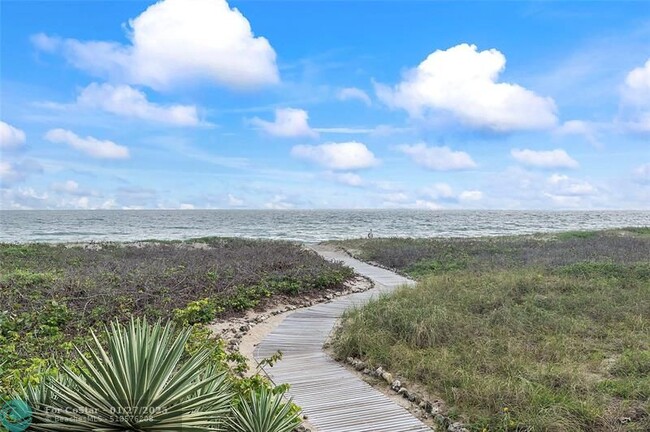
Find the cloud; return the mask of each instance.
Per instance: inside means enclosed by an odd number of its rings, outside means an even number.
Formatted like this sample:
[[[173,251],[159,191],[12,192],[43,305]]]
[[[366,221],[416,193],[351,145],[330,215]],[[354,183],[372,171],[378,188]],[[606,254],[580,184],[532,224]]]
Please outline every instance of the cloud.
[[[16,148],[21,146],[25,143],[26,139],[26,134],[21,130],[3,121],[0,121],[0,149],[7,149]]]
[[[470,190],[468,191],[464,191],[460,193],[458,197],[459,201],[463,202],[474,201],[478,201],[482,199],[484,194],[480,191],[476,190]]]
[[[92,83],[81,91],[77,99],[78,106],[97,108],[118,115],[180,126],[197,126],[199,122],[196,106],[174,105],[162,106],[148,101],[145,93],[127,85],[117,85]]]
[[[182,210],[191,210],[195,209],[195,206],[193,204],[187,203],[182,203],[179,205],[179,209]]]
[[[228,205],[231,207],[239,207],[243,205],[244,205],[244,200],[237,197],[232,194],[228,194]]]
[[[314,146],[304,145],[294,146],[291,151],[291,155],[296,158],[316,163],[326,168],[334,170],[353,170],[367,168],[377,165],[379,161],[369,149],[363,143],[352,141],[351,142],[329,143]]]
[[[14,166],[8,162],[0,160],[0,179],[4,182],[11,182],[15,181],[20,178],[20,174],[16,170]]]
[[[37,209],[46,208],[48,197],[47,193],[39,193],[32,188],[12,188],[10,189],[0,189],[0,203],[2,208],[13,209]],[[0,167],[2,163],[0,162]]]
[[[424,200],[416,200],[415,205],[414,207],[419,209],[434,210],[438,210],[442,209],[442,206],[436,202]]]
[[[317,137],[318,135],[315,131],[311,129],[308,123],[309,116],[305,110],[291,108],[275,109],[275,120],[272,122],[263,120],[257,117],[250,120],[252,125],[261,129],[270,135],[281,137]]]
[[[373,134],[376,130],[375,128],[357,127],[323,127],[321,128],[314,128],[313,130],[320,133],[348,134]]]
[[[439,201],[447,203],[461,204],[479,201],[483,198],[483,192],[476,190],[467,190],[456,193],[450,185],[446,183],[437,183],[433,185],[422,189],[421,194],[426,202],[436,202],[436,205],[440,206]]]
[[[567,154],[565,150],[558,149],[547,151],[536,151],[528,149],[521,150],[519,149],[512,149],[511,152],[512,157],[519,162],[524,165],[548,169],[561,168],[576,168],[580,165],[576,161]]]
[[[68,180],[64,182],[56,182],[51,185],[51,190],[58,193],[68,195],[87,197],[93,196],[94,197],[101,196],[98,192],[87,190],[80,187],[79,183],[73,180]]]
[[[533,92],[516,84],[497,82],[499,75],[505,68],[506,59],[502,53],[495,49],[478,52],[476,45],[461,44],[446,50],[438,50],[429,55],[422,63],[405,74],[403,80],[393,88],[380,84],[376,85],[377,96],[390,107],[405,109],[412,118],[422,118],[429,114],[435,117],[446,114],[468,127],[503,132],[522,130],[538,130],[554,128],[557,122],[555,102],[551,98],[539,96]]]
[[[410,199],[408,195],[406,193],[402,192],[392,192],[394,193],[390,193],[382,195],[383,198],[387,204],[402,204],[408,202]]]
[[[636,168],[633,173],[633,177],[636,182],[642,184],[650,184],[650,163],[646,163]]]
[[[52,186],[52,190],[59,192],[70,194],[74,194],[79,193],[79,184],[75,181],[69,180],[62,183],[54,183]]]
[[[356,187],[363,186],[364,182],[361,176],[355,173],[346,172],[344,173],[329,173],[329,177],[333,178],[336,182],[350,186]]]
[[[373,103],[370,98],[366,92],[360,89],[353,87],[347,87],[349,88],[344,88],[339,91],[337,95],[338,99],[343,101],[350,100],[357,100],[362,102],[369,106]]]
[[[572,178],[565,175],[553,174],[547,180],[547,185],[550,187],[548,195],[570,197],[575,197],[592,195],[598,192],[598,189],[589,182]]]
[[[650,59],[648,59],[645,64],[632,70],[627,75],[622,90],[622,100],[625,110],[623,125],[627,130],[636,133],[650,133]]]
[[[38,173],[42,173],[43,167],[37,162],[30,159],[18,162],[11,162],[3,160],[0,160],[0,182],[8,184],[20,182],[26,179],[31,174]]]
[[[123,45],[115,42],[97,41],[81,41],[73,39],[57,39],[43,34],[33,35],[32,41],[36,47],[48,52],[59,50],[72,65],[91,74],[122,82],[145,85],[155,89],[165,89],[197,80],[207,81],[230,87],[249,87],[277,83],[279,79],[275,52],[266,38],[254,36],[249,21],[236,9],[231,9],[225,0],[163,0],[152,5],[125,26],[129,44]]]
[[[627,121],[624,125],[629,131],[637,133],[650,133],[650,110],[638,113],[634,119]]]
[[[627,102],[632,104],[646,106],[650,105],[650,59],[648,59],[644,65],[633,69],[627,74],[623,89],[623,97]]]
[[[468,153],[461,151],[454,151],[447,147],[429,147],[422,143],[412,145],[402,145],[398,147],[398,150],[407,155],[417,164],[429,169],[439,171],[464,170],[477,167],[477,165]]]
[[[129,157],[129,151],[127,147],[115,143],[107,140],[99,140],[90,136],[82,138],[70,131],[62,129],[52,129],[45,134],[44,138],[49,141],[55,143],[64,143],[94,158],[103,159],[125,159]]]
[[[595,147],[599,148],[603,147],[597,136],[597,126],[599,125],[590,122],[579,120],[571,120],[565,122],[556,129],[555,133],[559,135],[575,135],[582,136],[591,144]]]
[[[43,52],[51,53],[55,53],[61,46],[61,39],[56,37],[50,37],[43,33],[39,33],[31,36],[30,40],[34,47]]]
[[[264,204],[264,207],[268,209],[278,210],[291,209],[295,207],[294,203],[289,202],[287,197],[283,195],[275,195],[270,201]]]
[[[429,197],[433,199],[445,199],[454,198],[455,196],[453,189],[449,184],[445,183],[437,183],[433,185],[425,188],[424,187],[423,193]]]

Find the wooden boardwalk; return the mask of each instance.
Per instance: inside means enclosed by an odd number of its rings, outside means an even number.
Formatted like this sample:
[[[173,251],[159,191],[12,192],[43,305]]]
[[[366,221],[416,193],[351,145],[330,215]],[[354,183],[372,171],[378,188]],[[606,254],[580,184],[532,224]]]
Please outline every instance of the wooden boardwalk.
[[[389,292],[402,285],[412,285],[413,281],[386,270],[359,261],[339,252],[334,252],[318,245],[312,248],[327,259],[342,261],[360,274],[370,278],[375,282],[375,287],[371,290],[338,298],[331,302],[299,310],[291,314],[257,346],[254,355],[258,361],[281,350],[284,358],[265,371],[275,383],[290,383],[289,394],[302,409],[304,413],[319,432],[419,432],[432,431],[429,427],[387,397],[357,377],[323,352],[322,347],[337,320],[346,309],[354,305],[360,305],[382,292]]]

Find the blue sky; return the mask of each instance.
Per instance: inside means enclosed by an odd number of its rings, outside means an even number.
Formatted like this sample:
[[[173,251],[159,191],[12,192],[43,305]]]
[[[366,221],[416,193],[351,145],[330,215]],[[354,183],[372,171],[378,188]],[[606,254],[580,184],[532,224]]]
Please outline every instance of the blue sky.
[[[1,1],[0,201],[3,208],[413,208],[436,209],[650,209],[650,6],[644,1],[441,2],[437,1],[244,1],[202,0],[124,1]]]

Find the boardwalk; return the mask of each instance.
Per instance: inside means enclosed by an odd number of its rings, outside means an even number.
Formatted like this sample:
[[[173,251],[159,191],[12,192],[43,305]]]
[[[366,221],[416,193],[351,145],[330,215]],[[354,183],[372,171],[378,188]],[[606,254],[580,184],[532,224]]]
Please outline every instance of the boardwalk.
[[[361,305],[380,292],[388,292],[399,286],[413,282],[392,272],[355,260],[340,252],[334,252],[316,245],[315,250],[327,259],[343,261],[357,272],[372,279],[376,286],[372,290],[341,297],[329,303],[317,305],[297,311],[288,316],[254,351],[257,360],[270,356],[279,349],[284,353],[283,359],[266,371],[275,383],[289,383],[291,387],[290,394],[308,417],[309,421],[321,432],[423,432],[432,430],[395,403],[334,361],[322,351],[322,346],[342,312],[353,305]]]

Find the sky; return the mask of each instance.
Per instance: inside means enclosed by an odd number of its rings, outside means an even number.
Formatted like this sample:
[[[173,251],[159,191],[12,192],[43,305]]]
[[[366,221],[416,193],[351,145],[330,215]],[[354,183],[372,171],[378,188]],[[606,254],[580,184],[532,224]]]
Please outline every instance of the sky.
[[[0,4],[0,209],[274,209],[371,208],[556,210],[573,209],[650,209],[650,3],[645,1],[472,1],[266,1],[182,0],[140,1],[32,1],[2,0]]]

